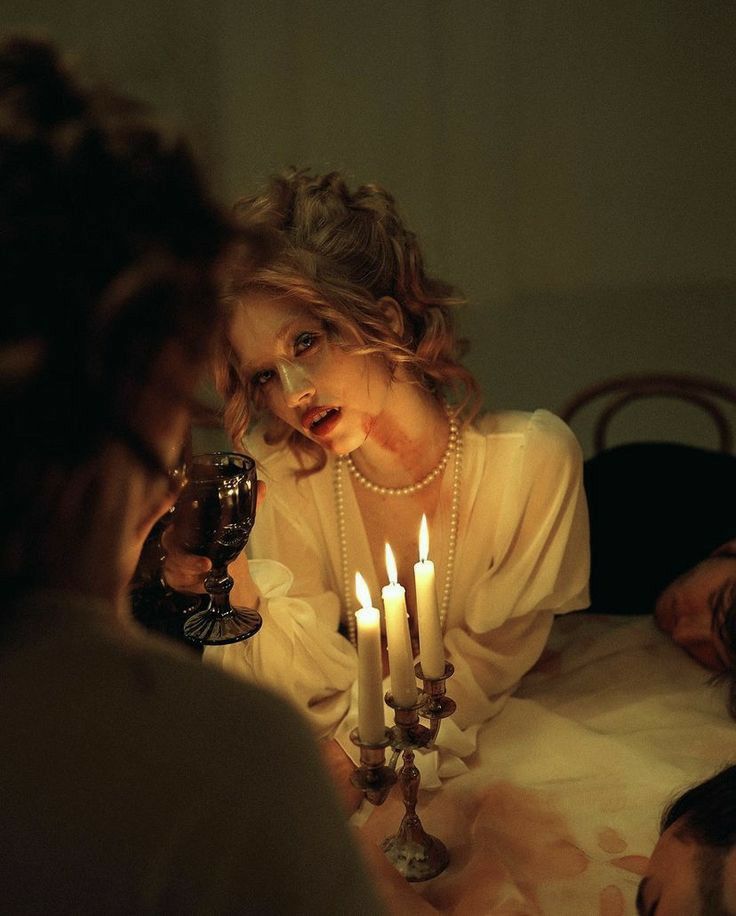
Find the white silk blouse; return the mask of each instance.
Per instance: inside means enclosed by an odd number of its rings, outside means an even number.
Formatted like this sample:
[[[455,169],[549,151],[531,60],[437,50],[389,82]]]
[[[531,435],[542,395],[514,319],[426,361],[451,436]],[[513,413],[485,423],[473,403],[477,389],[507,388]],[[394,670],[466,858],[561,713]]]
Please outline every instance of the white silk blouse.
[[[446,654],[456,669],[446,688],[457,704],[457,713],[442,724],[437,750],[423,756],[423,787],[438,785],[438,778],[463,772],[462,758],[473,752],[477,727],[500,710],[525,673],[535,664],[545,646],[554,616],[588,606],[589,549],[587,507],[582,484],[582,456],[574,435],[560,419],[545,410],[489,413],[464,431],[461,486],[455,566],[444,636]],[[299,481],[294,477],[295,459],[287,449],[268,449],[262,442],[249,440],[245,445],[256,457],[268,489],[248,546],[252,575],[259,588],[264,625],[258,634],[245,642],[205,650],[206,661],[284,694],[304,712],[320,736],[334,735],[353,757],[356,754],[346,735],[357,722],[357,658],[353,646],[337,629],[344,618],[340,543],[334,493],[334,459],[329,458],[325,469]],[[386,575],[379,580],[349,475],[343,477],[349,570],[360,570],[374,596],[378,596]],[[452,473],[444,473],[440,505],[432,526],[432,556],[436,566],[438,588],[444,583],[446,550],[449,536]],[[236,604],[239,560],[232,565]]]

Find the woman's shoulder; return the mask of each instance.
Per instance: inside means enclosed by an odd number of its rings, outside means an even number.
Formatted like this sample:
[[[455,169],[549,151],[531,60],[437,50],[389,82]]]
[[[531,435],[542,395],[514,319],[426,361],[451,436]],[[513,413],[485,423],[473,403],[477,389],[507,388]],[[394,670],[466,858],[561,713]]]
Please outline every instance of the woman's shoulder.
[[[571,460],[577,462],[581,460],[580,447],[575,436],[566,423],[547,409],[538,409],[533,411],[505,410],[489,411],[478,418],[474,424],[475,430],[491,444],[500,437],[516,437],[525,450],[542,451],[548,457],[558,456],[559,460]]]
[[[554,437],[569,438],[575,438],[566,423],[550,411],[541,408],[533,411],[509,410],[494,410],[485,412],[476,419],[473,425],[482,435],[505,435],[512,434],[527,436],[537,433]]]

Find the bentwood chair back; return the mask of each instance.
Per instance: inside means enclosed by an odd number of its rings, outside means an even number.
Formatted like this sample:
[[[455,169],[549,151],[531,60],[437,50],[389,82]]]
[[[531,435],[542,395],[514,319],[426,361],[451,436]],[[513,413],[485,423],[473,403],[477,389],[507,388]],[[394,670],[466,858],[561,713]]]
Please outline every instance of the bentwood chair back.
[[[644,373],[614,376],[585,388],[569,400],[559,411],[561,418],[569,424],[582,408],[597,402],[598,411],[593,424],[593,445],[596,454],[606,449],[608,433],[612,419],[629,404],[644,399],[674,399],[686,402],[704,411],[711,419],[718,435],[719,451],[726,453],[732,453],[734,440],[731,421],[728,414],[726,405],[736,406],[736,388],[711,378],[684,374],[662,373]]]
[[[668,584],[703,560],[715,549],[736,536],[736,458],[733,454],[732,422],[736,403],[736,389],[709,378],[678,374],[652,373],[624,375],[608,378],[581,391],[559,411],[568,424],[584,408],[594,443],[594,454],[584,462],[584,484],[589,510],[591,553],[591,611],[599,613],[651,613],[659,595]],[[681,404],[692,405],[707,415],[717,434],[718,448],[695,447],[676,436],[674,441],[661,441],[635,434],[622,444],[606,445],[611,420],[632,403],[649,400],[654,411],[672,406],[664,421],[679,423]]]

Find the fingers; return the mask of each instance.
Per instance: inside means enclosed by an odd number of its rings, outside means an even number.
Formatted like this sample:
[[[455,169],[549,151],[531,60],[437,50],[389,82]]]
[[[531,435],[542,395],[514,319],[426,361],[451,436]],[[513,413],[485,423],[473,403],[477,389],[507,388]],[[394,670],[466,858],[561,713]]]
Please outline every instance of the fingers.
[[[162,543],[165,553],[165,557],[162,570],[162,576],[167,585],[177,591],[196,593],[204,593],[204,579],[212,567],[211,561],[205,557],[195,555],[182,550],[177,543],[174,527],[166,529],[162,537]]]
[[[212,567],[211,561],[205,557],[194,555],[182,549],[177,539],[176,520],[174,524],[166,528],[161,540],[165,555],[162,571],[162,576],[166,584],[176,591],[195,593],[204,593],[204,579]],[[257,486],[257,507],[261,505],[266,493],[266,484],[258,479]],[[238,558],[240,563],[247,562],[244,555]]]
[[[259,479],[257,482],[257,497],[256,508],[258,509],[261,505],[264,499],[266,494],[267,486],[265,482]]]

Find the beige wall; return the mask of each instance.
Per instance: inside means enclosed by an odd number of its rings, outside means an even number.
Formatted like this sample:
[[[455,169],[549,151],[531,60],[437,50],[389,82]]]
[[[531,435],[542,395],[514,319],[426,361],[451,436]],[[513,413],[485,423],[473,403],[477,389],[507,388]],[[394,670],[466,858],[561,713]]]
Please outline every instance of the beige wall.
[[[455,0],[322,0],[233,0],[108,3],[5,0],[0,20],[4,26],[39,22],[102,74],[185,122],[200,147],[218,192],[225,201],[254,189],[272,171],[286,164],[345,169],[356,181],[376,178],[393,190],[424,243],[430,266],[463,288],[470,298],[463,328],[474,344],[469,362],[481,379],[489,406],[557,407],[579,388],[611,373],[653,370],[703,372],[736,385],[734,334],[736,171],[736,20],[733,3],[621,0],[617,3]],[[614,429],[713,442],[708,424],[687,409],[667,420],[660,405],[653,411],[632,410]]]

